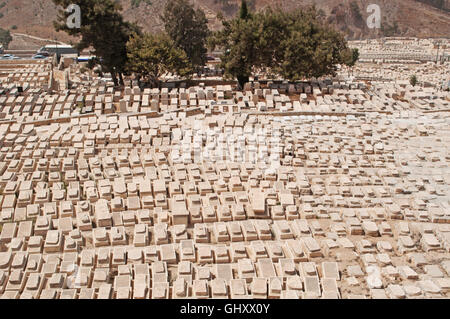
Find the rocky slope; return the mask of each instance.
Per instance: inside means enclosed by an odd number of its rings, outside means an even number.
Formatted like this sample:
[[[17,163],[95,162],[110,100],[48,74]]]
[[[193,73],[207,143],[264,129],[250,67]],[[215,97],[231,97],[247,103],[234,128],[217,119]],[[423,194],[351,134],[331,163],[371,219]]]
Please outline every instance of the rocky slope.
[[[385,36],[449,37],[450,32],[450,0],[311,0],[249,0],[250,6],[255,9],[260,9],[267,6],[280,7],[286,10],[314,4],[322,10],[327,19],[339,29],[346,33],[350,39],[358,39]],[[52,22],[56,16],[57,9],[51,0],[30,1],[26,0],[0,0],[0,27],[12,29],[12,32],[24,33],[41,37],[66,41],[71,41],[65,34],[53,32]],[[161,30],[162,24],[159,15],[167,0],[120,0],[123,6],[124,15],[128,20],[136,21],[147,30]],[[191,0],[197,6],[202,8],[206,13],[212,29],[220,28],[220,23],[217,19],[217,13],[221,12],[227,17],[232,17],[237,11],[241,0]],[[369,14],[365,10],[370,3],[376,3],[381,7],[382,29],[374,30],[367,27],[366,21]]]

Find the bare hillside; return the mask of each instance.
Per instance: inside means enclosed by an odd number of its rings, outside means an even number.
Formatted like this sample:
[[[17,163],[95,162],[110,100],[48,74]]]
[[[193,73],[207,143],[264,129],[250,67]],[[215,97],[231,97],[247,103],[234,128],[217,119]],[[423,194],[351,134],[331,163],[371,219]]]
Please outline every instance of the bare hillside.
[[[315,4],[323,13],[326,19],[348,35],[349,39],[358,39],[388,36],[447,37],[450,33],[450,6],[448,0],[441,1],[429,0],[288,0],[249,0],[250,7],[257,10],[267,6],[280,7],[286,10]],[[56,16],[57,9],[51,0],[30,1],[26,0],[0,0],[0,27],[11,29],[13,33],[24,33],[48,39],[55,39],[67,42],[72,40],[63,33],[55,33],[52,23]],[[147,30],[161,30],[162,22],[159,17],[166,0],[119,0],[122,2],[124,15],[128,20],[137,22]],[[217,13],[221,12],[227,17],[232,17],[237,11],[241,0],[192,0],[195,5],[202,8],[206,13],[212,29],[220,28],[220,24],[217,18]],[[366,22],[368,15],[366,8],[371,3],[375,3],[381,6],[382,29],[372,30],[367,27]]]

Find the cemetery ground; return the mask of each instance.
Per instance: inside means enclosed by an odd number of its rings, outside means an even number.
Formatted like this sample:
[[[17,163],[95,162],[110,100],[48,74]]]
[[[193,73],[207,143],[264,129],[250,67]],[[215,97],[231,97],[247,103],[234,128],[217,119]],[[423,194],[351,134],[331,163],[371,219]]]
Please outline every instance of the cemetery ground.
[[[266,80],[263,74],[239,91],[233,83],[227,83],[212,69],[189,85],[168,74],[161,88],[141,88],[128,79],[125,88],[116,88],[110,80],[98,77],[65,57],[58,66],[53,59],[0,61],[0,299],[131,299],[238,298],[272,299],[341,298],[450,298],[450,143],[449,42],[444,39],[438,49],[431,39],[397,39],[351,42],[362,54],[355,67],[340,69],[337,77],[294,83]],[[419,82],[413,87],[408,80],[415,74]]]

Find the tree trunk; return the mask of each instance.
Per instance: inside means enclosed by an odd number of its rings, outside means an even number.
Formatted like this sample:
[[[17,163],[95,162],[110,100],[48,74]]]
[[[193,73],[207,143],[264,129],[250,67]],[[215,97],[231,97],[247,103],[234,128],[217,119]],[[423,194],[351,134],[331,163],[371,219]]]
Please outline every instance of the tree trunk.
[[[118,86],[119,85],[118,82],[117,76],[115,71],[113,70],[111,70],[111,76],[114,83],[114,86]]]
[[[141,76],[136,76],[136,79],[138,83],[139,88],[143,89],[142,88]]]
[[[158,78],[159,77],[151,76],[150,75],[149,80],[151,88],[156,88],[158,87],[159,89],[159,84],[160,82]]]
[[[123,76],[121,72],[119,72],[119,78],[121,87],[122,86],[124,86],[124,81]]]
[[[249,82],[249,76],[242,75],[238,75],[237,77],[238,83],[238,88],[239,90],[243,90],[244,86],[245,83]]]

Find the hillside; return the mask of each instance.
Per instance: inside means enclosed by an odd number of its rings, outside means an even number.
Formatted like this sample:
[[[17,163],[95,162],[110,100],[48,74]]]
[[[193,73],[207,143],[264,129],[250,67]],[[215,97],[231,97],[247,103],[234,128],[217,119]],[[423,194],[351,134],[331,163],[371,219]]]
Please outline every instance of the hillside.
[[[249,0],[250,7],[258,9],[268,6],[279,6],[286,10],[290,10],[297,7],[315,4],[323,13],[328,21],[347,34],[350,39],[372,38],[382,36],[448,37],[450,33],[450,0],[306,0]],[[56,33],[53,29],[52,22],[55,18],[57,9],[51,0],[30,1],[26,0],[0,0],[0,27],[10,29],[14,33],[23,33],[44,38],[70,42],[71,39],[62,33]],[[137,22],[147,30],[161,30],[162,24],[159,15],[167,0],[120,0],[123,6],[123,12],[126,19]],[[233,16],[237,11],[241,0],[192,0],[195,5],[202,8],[207,15],[212,29],[220,28],[220,23],[217,19],[217,13],[221,12],[227,17]],[[366,9],[370,3],[377,3],[381,6],[382,24],[383,28],[378,30],[371,30],[366,27],[367,14]]]

